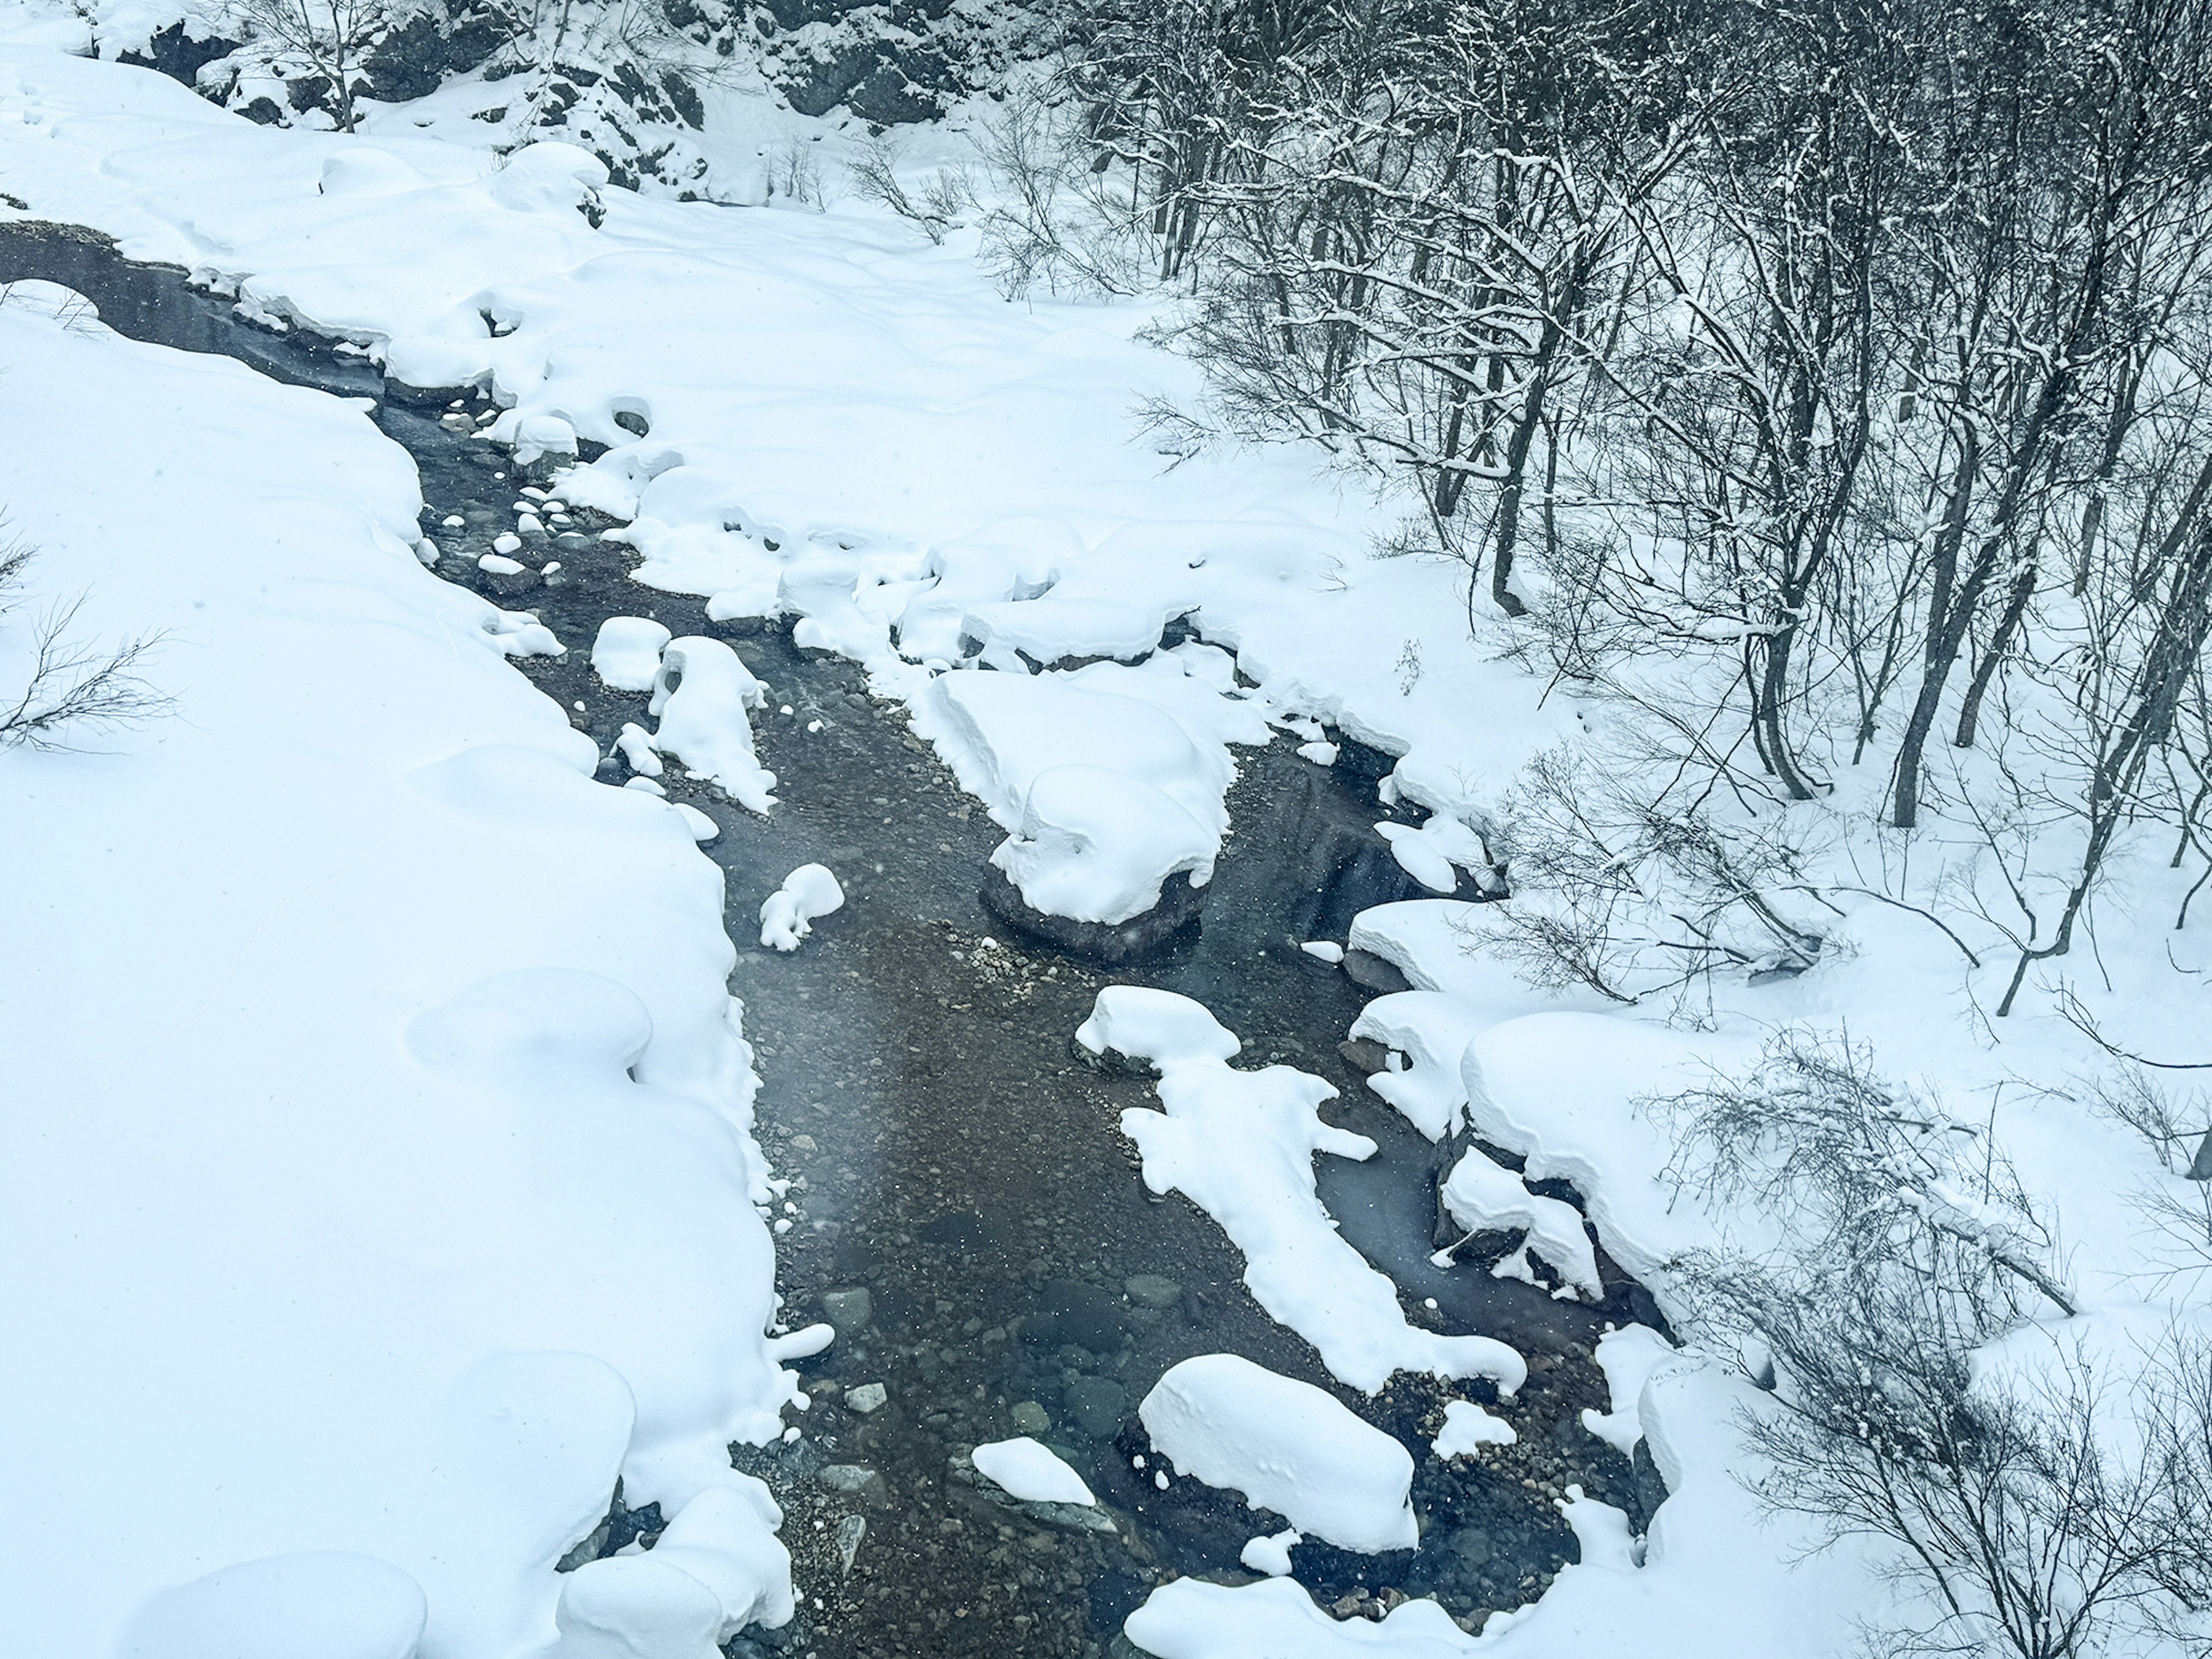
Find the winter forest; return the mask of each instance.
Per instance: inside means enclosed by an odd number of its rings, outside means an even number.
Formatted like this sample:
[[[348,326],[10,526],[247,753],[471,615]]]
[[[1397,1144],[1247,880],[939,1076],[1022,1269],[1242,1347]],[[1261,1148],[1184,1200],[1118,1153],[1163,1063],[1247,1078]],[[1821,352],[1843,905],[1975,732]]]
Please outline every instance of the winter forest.
[[[2212,1659],[2212,4],[2173,0],[0,0],[0,1029],[10,1080],[0,1184],[11,1654],[117,1659]]]

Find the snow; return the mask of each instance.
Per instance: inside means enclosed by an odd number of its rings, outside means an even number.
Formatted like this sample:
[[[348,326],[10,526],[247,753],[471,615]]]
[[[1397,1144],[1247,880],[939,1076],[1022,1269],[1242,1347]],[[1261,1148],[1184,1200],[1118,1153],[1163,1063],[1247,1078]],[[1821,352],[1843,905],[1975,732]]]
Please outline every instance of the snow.
[[[1264,719],[1187,677],[1181,659],[1158,666],[1097,663],[1068,673],[969,672],[943,674],[930,681],[915,704],[915,729],[932,740],[960,781],[1012,836],[993,856],[1035,908],[1085,921],[1118,923],[1152,908],[1168,876],[1181,872],[1200,887],[1209,880],[1228,820],[1223,799],[1236,774],[1228,744],[1266,740]]]
[[[1367,1078],[1367,1087],[1400,1110],[1431,1142],[1440,1140],[1460,1127],[1467,1098],[1460,1063],[1480,1024],[1461,1000],[1436,992],[1415,990],[1382,995],[1370,1002],[1350,1029],[1351,1037],[1371,1039],[1405,1056],[1406,1067],[1376,1072]]]
[[[1290,1550],[1304,1541],[1301,1534],[1293,1527],[1275,1534],[1255,1536],[1246,1542],[1240,1552],[1240,1563],[1249,1570],[1273,1577],[1285,1577],[1294,1570]]]
[[[1606,1413],[1586,1407],[1579,1418],[1584,1428],[1628,1456],[1644,1437],[1640,1404],[1646,1383],[1664,1363],[1676,1358],[1676,1350],[1657,1332],[1644,1325],[1633,1324],[1606,1332],[1596,1344],[1595,1358],[1607,1380],[1610,1406]]]
[[[761,945],[786,952],[796,951],[801,940],[811,933],[811,921],[837,911],[844,904],[844,894],[834,874],[825,866],[811,862],[791,871],[778,890],[763,902],[759,913]]]
[[[685,803],[672,803],[673,808],[681,818],[695,842],[702,844],[717,839],[721,833],[720,825],[708,815]]]
[[[750,1316],[764,1235],[656,1227],[651,1261],[584,1250],[618,1212],[719,1215],[743,1147],[740,1045],[720,999],[708,872],[663,803],[589,785],[575,741],[500,660],[561,650],[542,623],[450,593],[420,575],[412,479],[353,413],[250,383],[105,342],[13,350],[26,319],[0,316],[24,382],[56,386],[70,451],[18,416],[9,499],[61,595],[98,576],[96,624],[173,629],[160,674],[190,716],[58,763],[0,756],[40,809],[6,818],[20,868],[65,873],[10,943],[53,971],[1,1011],[26,1097],[55,1103],[26,1170],[67,1164],[20,1223],[37,1262],[63,1231],[52,1193],[107,1188],[201,1252],[170,1269],[95,1226],[54,1290],[112,1280],[112,1325],[83,1332],[11,1311],[10,1333],[86,1389],[68,1400],[41,1374],[8,1428],[71,1427],[10,1462],[63,1537],[112,1540],[97,1563],[40,1536],[12,1562],[40,1590],[17,1622],[37,1651],[97,1652],[140,1593],[306,1548],[386,1560],[425,1587],[434,1640],[452,1600],[416,1571],[443,1524],[414,1487],[436,1392],[495,1343],[597,1355],[623,1376],[646,1425],[738,1419],[775,1395]],[[29,215],[88,222],[235,293],[252,313],[339,334],[406,381],[488,392],[493,432],[557,460],[587,438],[607,453],[561,474],[560,499],[623,517],[645,582],[708,597],[709,617],[795,616],[799,642],[849,651],[982,798],[1037,893],[1102,915],[1147,902],[1168,872],[1211,869],[1237,745],[1286,714],[1317,763],[1325,728],[1400,757],[1376,798],[1430,809],[1420,829],[1382,831],[1434,891],[1450,890],[1521,762],[1579,734],[1586,701],[1506,661],[1504,632],[1468,639],[1462,568],[1436,558],[1369,558],[1379,509],[1295,453],[1232,446],[1170,468],[1128,434],[1132,404],[1197,391],[1192,369],[1138,343],[1147,306],[1001,305],[962,245],[934,249],[857,205],[805,216],[635,199],[563,146],[493,155],[415,133],[409,111],[382,112],[369,138],[254,128],[155,75],[19,45],[0,52],[0,162]],[[2136,1197],[2173,1176],[2080,1101],[2009,1086],[2094,1074],[2106,1062],[2052,1018],[1979,1018],[1983,989],[1911,916],[1853,908],[1815,974],[1717,1004],[1698,1032],[1530,991],[1480,945],[1494,909],[1437,900],[1368,912],[1347,936],[1457,1011],[1384,1010],[1409,1065],[1370,1085],[1418,1123],[1450,1121],[1577,1186],[1605,1249],[1671,1306],[1667,1263],[1683,1250],[1762,1239],[1759,1216],[1707,1214],[1662,1178],[1674,1148],[1635,1103],[1746,1062],[1777,1024],[1839,1023],[1984,1121],[2058,1218],[2085,1307],[2164,1299]],[[1737,1414],[1765,1399],[1686,1358],[1633,1384],[1601,1352],[1620,1435],[1632,1410],[1673,1487],[1638,1564],[1595,1508],[1570,1512],[1587,1551],[1531,1611],[1494,1620],[1485,1651],[1840,1652],[1887,1593],[1850,1548],[1784,1569],[1808,1540],[1750,1503]],[[548,1123],[533,1093],[430,1076],[397,1052],[409,1018],[495,973],[558,964],[631,989],[653,1030],[635,1085],[599,1054]],[[1322,1126],[1313,1083],[1234,1084],[1218,1025],[1146,1154],[1148,1182],[1206,1158],[1273,1171],[1208,1194],[1249,1257],[1352,1273],[1310,1188]],[[1286,1583],[1237,1590],[1182,1581],[1158,1591],[1130,1630],[1156,1653],[1464,1653],[1471,1644],[1418,1602],[1379,1625],[1330,1621]],[[2169,980],[2169,877],[2145,867],[2104,899],[2097,959],[2056,965],[2137,1047],[2198,1018]],[[769,799],[738,698],[655,740],[752,805]],[[653,1569],[605,1563],[559,1615],[579,1642],[620,1578],[657,1579],[679,1645],[707,1604]],[[276,1316],[296,1341],[218,1379],[198,1330],[230,1315],[249,1333]],[[684,1483],[596,1430],[569,1510],[620,1466],[635,1499]],[[486,1601],[552,1640],[551,1589],[505,1559],[481,1574]],[[157,7],[103,0],[99,49],[142,44]],[[482,892],[483,871],[563,892],[557,920]],[[570,1188],[495,1160],[489,1110]],[[245,1075],[248,1123],[205,1127],[217,1082]],[[58,350],[128,362],[80,395]],[[82,20],[39,18],[15,37],[89,47]],[[387,1455],[363,1471],[328,1448],[330,1422]],[[603,1124],[640,1098],[661,1133],[618,1140]],[[152,1352],[178,1375],[175,1400],[129,1386]],[[276,1260],[314,1289],[264,1316]],[[1188,615],[1210,642],[1158,650],[1158,621]],[[120,980],[88,960],[88,939],[149,957]],[[300,1170],[336,1168],[325,1215],[299,1197]],[[1036,781],[1070,766],[1101,771],[1067,803]],[[1073,692],[1119,699],[1099,720],[1066,717]],[[1097,653],[1143,659],[1032,674],[1030,665]],[[1345,1347],[1341,1313],[1293,1320]],[[657,1316],[672,1305],[717,1310],[696,1331]],[[588,1261],[576,1306],[544,1289]],[[264,1243],[205,1238],[210,1212]],[[190,533],[167,566],[137,549]],[[179,939],[227,971],[186,971]],[[389,1512],[395,1543],[349,1516]],[[687,1370],[684,1342],[724,1349]]]
[[[646,777],[658,779],[665,775],[665,763],[653,748],[652,734],[635,722],[624,722],[613,745],[631,770]]]
[[[1016,1498],[1026,1501],[1094,1505],[1097,1501],[1078,1472],[1053,1451],[1032,1437],[1025,1436],[975,1446],[972,1458],[977,1470]]]
[[[662,805],[592,781],[597,753],[504,659],[522,623],[422,571],[412,551],[419,501],[412,465],[355,408],[211,359],[125,343],[85,319],[57,323],[58,291],[19,283],[0,305],[0,355],[39,397],[0,406],[10,522],[41,551],[31,574],[40,597],[80,593],[88,640],[167,630],[147,670],[174,712],[73,752],[0,751],[1,834],[11,866],[39,875],[5,901],[14,972],[0,1013],[12,1088],[40,1122],[0,1168],[1,1321],[32,1365],[11,1372],[0,1461],[38,1500],[39,1524],[10,1529],[10,1641],[29,1653],[153,1653],[238,1652],[404,1653],[419,1613],[424,1652],[487,1656],[544,1648],[579,1592],[552,1565],[603,1516],[614,1482],[678,1520],[726,1507],[715,1629],[786,1616],[791,1592],[766,1489],[729,1468],[729,1442],[769,1439],[793,1389],[761,1335],[775,1312],[763,1169],[749,1136],[754,1078],[730,998],[719,874]],[[645,1605],[614,1598],[609,1628],[635,1628]],[[151,78],[63,63],[67,75]]]
[[[775,775],[761,766],[756,757],[747,710],[765,705],[767,692],[728,645],[701,635],[674,639],[664,647],[647,712],[659,721],[652,741],[656,750],[681,759],[694,777],[713,782],[751,811],[765,813],[774,804]]]
[[[1540,1255],[1563,1281],[1555,1295],[1580,1293],[1590,1301],[1602,1301],[1604,1291],[1582,1214],[1565,1201],[1532,1193],[1520,1175],[1498,1164],[1478,1147],[1464,1152],[1439,1190],[1440,1201],[1453,1220],[1470,1234],[1503,1231],[1522,1231],[1522,1243],[1493,1266],[1493,1276],[1538,1283],[1530,1253]]]
[[[1215,1353],[1189,1358],[1169,1369],[1142,1401],[1138,1414],[1153,1444],[1182,1474],[1243,1495],[1250,1507],[1281,1513],[1299,1532],[1366,1553],[1412,1548],[1419,1542],[1418,1523],[1408,1498],[1413,1471],[1412,1457],[1395,1439],[1364,1422],[1326,1392],[1232,1354]]]
[[[414,1659],[428,1611],[421,1585],[402,1571],[373,1557],[334,1551],[302,1553],[240,1563],[146,1598],[122,1636],[117,1651],[121,1659],[295,1659],[311,1653],[319,1659]]]
[[[1335,965],[1341,963],[1345,953],[1344,947],[1332,941],[1306,941],[1300,944],[1299,949],[1305,953],[1328,964]]]
[[[1121,1129],[1139,1148],[1146,1185],[1155,1194],[1180,1191],[1214,1218],[1246,1259],[1244,1282],[1263,1310],[1313,1345],[1331,1374],[1350,1386],[1374,1394],[1399,1370],[1422,1370],[1446,1378],[1484,1376],[1510,1395],[1526,1379],[1526,1364],[1511,1348],[1486,1336],[1435,1333],[1407,1323],[1393,1285],[1341,1237],[1316,1194],[1312,1158],[1318,1152],[1363,1160],[1376,1153],[1373,1141],[1326,1123],[1317,1109],[1337,1091],[1321,1078],[1280,1065],[1248,1073],[1226,1064],[1240,1043],[1200,1005],[1173,992],[1110,986],[1101,992],[1076,1040],[1094,1054],[1111,1049],[1158,1066],[1160,1109],[1131,1109],[1121,1114]]]
[[[1180,872],[1200,886],[1210,878],[1219,841],[1170,798],[1139,780],[1097,766],[1070,764],[1049,768],[1031,780],[1014,833],[991,854],[991,862],[1006,873],[1033,909],[1085,921],[1116,924],[1158,905],[1164,879]]]
[[[479,568],[489,574],[501,575],[512,575],[522,573],[528,568],[517,561],[496,553],[481,555],[477,562]]]
[[[1476,1402],[1453,1401],[1446,1403],[1444,1425],[1431,1443],[1434,1455],[1444,1459],[1475,1455],[1485,1446],[1514,1444],[1519,1437],[1511,1425]]]

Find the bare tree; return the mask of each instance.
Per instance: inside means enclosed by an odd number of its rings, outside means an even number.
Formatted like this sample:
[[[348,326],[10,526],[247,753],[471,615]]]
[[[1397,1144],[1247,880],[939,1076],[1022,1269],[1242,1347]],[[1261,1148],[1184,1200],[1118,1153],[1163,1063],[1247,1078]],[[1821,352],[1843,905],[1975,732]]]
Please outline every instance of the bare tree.
[[[137,670],[160,641],[159,635],[141,635],[106,650],[84,641],[75,631],[83,599],[57,604],[29,623],[27,645],[0,659],[0,745],[55,750],[70,748],[88,730],[141,723],[167,712],[170,702],[143,679]],[[27,574],[36,550],[19,539],[0,545],[0,625],[20,611]]]

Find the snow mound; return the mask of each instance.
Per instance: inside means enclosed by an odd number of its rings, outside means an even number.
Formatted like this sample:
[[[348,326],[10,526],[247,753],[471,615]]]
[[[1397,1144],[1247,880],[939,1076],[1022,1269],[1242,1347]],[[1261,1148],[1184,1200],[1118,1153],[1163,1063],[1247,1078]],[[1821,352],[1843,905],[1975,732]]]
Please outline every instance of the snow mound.
[[[1434,1455],[1444,1459],[1472,1455],[1484,1446],[1514,1444],[1519,1437],[1512,1426],[1476,1402],[1455,1401],[1446,1403],[1444,1425],[1431,1443]]]
[[[1140,915],[1158,904],[1164,879],[1182,872],[1198,886],[1210,880],[1220,838],[1207,832],[1171,799],[1139,780],[1090,765],[1061,765],[1040,773],[1030,786],[1015,833],[990,855],[1034,909],[1079,921],[1115,924]]]
[[[1026,1501],[1093,1505],[1097,1501],[1079,1473],[1051,1450],[1030,1437],[1019,1437],[1003,1441],[980,1444],[974,1449],[973,1461],[976,1469],[1013,1497]]]
[[[1250,1507],[1281,1513],[1297,1530],[1353,1550],[1371,1553],[1413,1548],[1419,1531],[1408,1496],[1414,1468],[1412,1457],[1396,1440],[1359,1419],[1325,1391],[1231,1354],[1217,1353],[1188,1359],[1170,1368],[1143,1400],[1138,1413],[1154,1445],[1183,1474],[1244,1495]]]
[[[1456,889],[1460,867],[1476,872],[1486,869],[1490,862],[1480,837],[1463,823],[1443,813],[1436,813],[1417,829],[1388,820],[1376,824],[1377,830],[1389,844],[1396,862],[1417,880],[1434,892],[1449,895]]]
[[[1470,1148],[1461,1158],[1439,1191],[1441,1200],[1450,1217],[1470,1234],[1491,1231],[1521,1231],[1523,1241],[1492,1267],[1493,1276],[1538,1282],[1529,1254],[1540,1254],[1564,1281],[1554,1295],[1564,1297],[1578,1292],[1590,1301],[1602,1301],[1604,1291],[1583,1218],[1571,1204],[1529,1192],[1522,1176],[1500,1165],[1479,1149]]]
[[[1145,1182],[1152,1192],[1182,1191],[1218,1224],[1246,1259],[1244,1281],[1261,1306],[1315,1346],[1332,1375],[1352,1387],[1376,1393],[1397,1370],[1420,1370],[1444,1377],[1489,1376],[1509,1395],[1526,1379],[1526,1364],[1514,1350],[1488,1337],[1437,1334],[1407,1323],[1393,1284],[1342,1238],[1316,1194],[1313,1156],[1320,1152],[1364,1161],[1376,1151],[1373,1141],[1322,1121],[1317,1108],[1337,1093],[1324,1079],[1281,1065],[1247,1073],[1227,1065],[1237,1041],[1195,1001],[1166,992],[1111,986],[1102,992],[1077,1041],[1094,1054],[1111,1049],[1155,1063],[1161,1109],[1132,1109],[1121,1114],[1121,1128],[1140,1150]]]
[[[510,155],[489,180],[489,194],[501,206],[520,212],[540,212],[549,210],[599,208],[599,192],[609,184],[609,168],[598,156],[577,146],[557,142],[542,142],[526,146]]]
[[[1022,665],[1012,652],[1045,666],[1069,658],[1111,658],[1128,662],[1158,649],[1164,629],[1175,613],[1171,605],[1079,596],[1057,591],[1034,599],[985,604],[964,613],[960,631],[982,647],[982,659],[990,666],[1018,671]]]
[[[791,871],[780,889],[763,902],[759,915],[762,945],[786,952],[796,951],[801,940],[811,933],[811,920],[838,911],[844,903],[844,894],[834,874],[823,865],[811,863]]]
[[[1241,1050],[1241,1041],[1219,1024],[1205,1006],[1179,994],[1144,987],[1118,985],[1103,988],[1095,999],[1092,1014],[1076,1031],[1076,1041],[1095,1056],[1112,1051],[1130,1058],[1151,1060],[1161,1071],[1173,1064],[1207,1060],[1227,1061]]]
[[[653,746],[681,760],[695,776],[714,782],[750,810],[765,813],[774,804],[775,775],[761,767],[756,757],[747,709],[764,706],[768,692],[727,644],[700,635],[671,641],[663,649],[648,712],[659,720]]]
[[[661,653],[672,639],[671,630],[655,620],[630,617],[610,617],[603,622],[596,635],[591,654],[592,668],[603,683],[614,689],[633,691],[652,690],[660,669]]]
[[[1224,799],[1237,774],[1227,744],[1266,740],[1264,720],[1187,673],[1182,659],[1170,659],[1158,669],[1098,663],[1070,673],[964,672],[939,675],[916,697],[915,726],[1012,838],[994,855],[1034,909],[1085,921],[1118,923],[1152,908],[1168,876],[1182,872],[1197,886],[1209,881],[1228,821]]]
[[[1256,1536],[1248,1540],[1240,1552],[1239,1563],[1249,1570],[1273,1577],[1281,1577],[1291,1573],[1293,1565],[1289,1551],[1304,1540],[1293,1527],[1274,1534]]]

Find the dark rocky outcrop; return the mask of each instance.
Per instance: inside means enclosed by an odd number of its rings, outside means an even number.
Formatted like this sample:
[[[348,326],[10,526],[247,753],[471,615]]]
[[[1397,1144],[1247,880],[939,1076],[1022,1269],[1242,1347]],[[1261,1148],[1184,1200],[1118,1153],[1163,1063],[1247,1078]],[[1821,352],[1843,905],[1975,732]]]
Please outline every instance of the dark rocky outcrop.
[[[180,20],[151,36],[144,52],[127,51],[118,55],[120,63],[151,69],[189,86],[195,86],[201,69],[235,52],[242,43],[215,33],[198,38],[189,33],[187,23]]]

